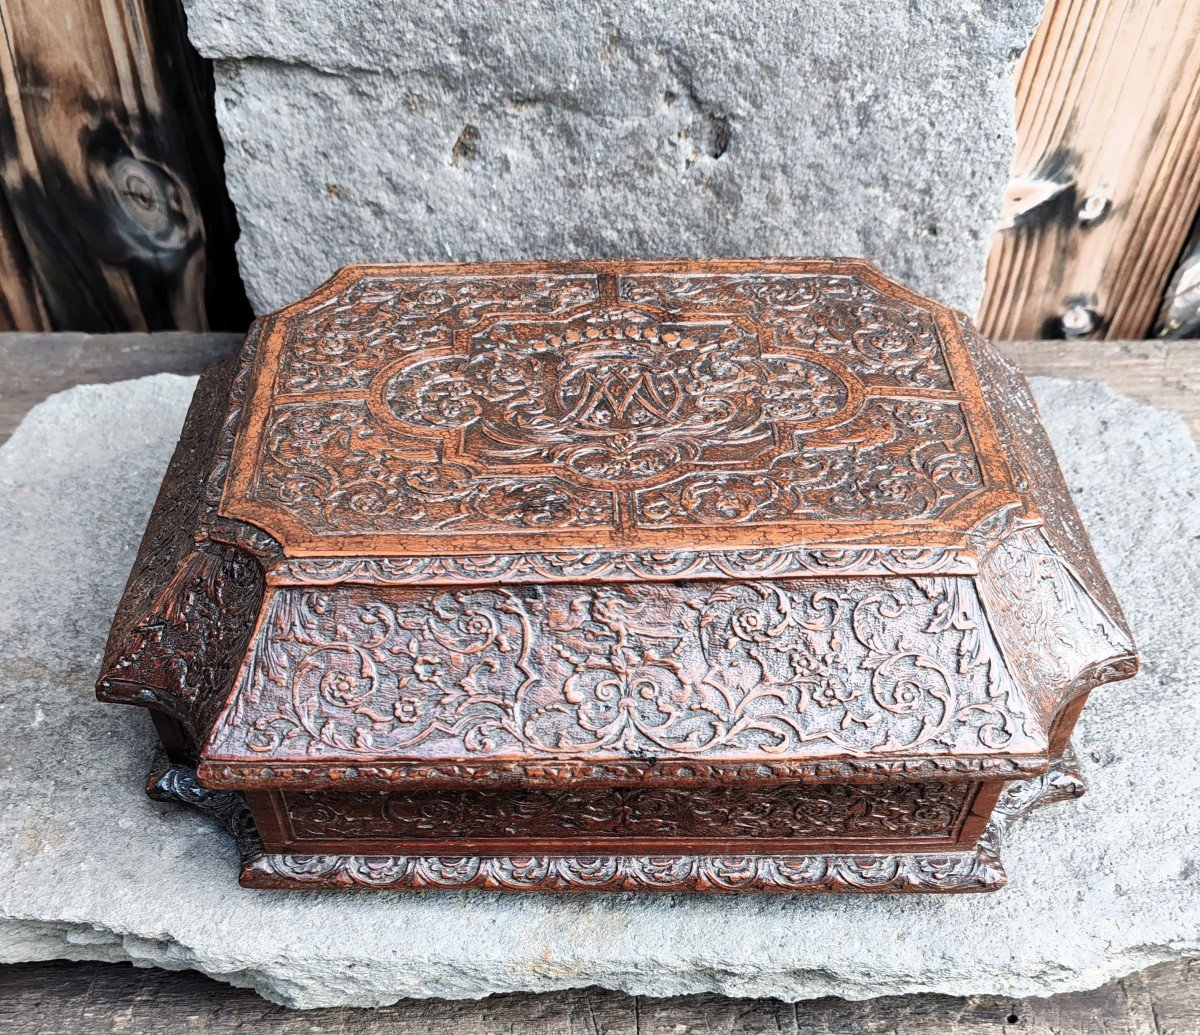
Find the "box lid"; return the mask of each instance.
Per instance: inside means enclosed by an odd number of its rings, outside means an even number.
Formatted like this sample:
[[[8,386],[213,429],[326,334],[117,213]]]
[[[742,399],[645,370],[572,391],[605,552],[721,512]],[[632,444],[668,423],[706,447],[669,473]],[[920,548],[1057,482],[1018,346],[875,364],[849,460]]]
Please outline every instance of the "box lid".
[[[967,537],[983,520],[1011,507],[1036,516],[999,441],[955,314],[892,283],[865,263],[729,262],[360,268],[344,271],[308,299],[267,320],[219,512],[269,532],[287,560],[273,573],[282,580],[321,581],[353,571],[357,581],[395,581],[401,572],[481,579],[679,576],[710,567],[728,575],[780,573],[848,549],[844,563],[861,571],[933,569],[971,573],[979,560]]]
[[[645,782],[1009,778],[1044,771],[1068,707],[1096,684],[1131,672],[1136,663],[1122,617],[1083,534],[1022,380],[979,339],[964,317],[892,283],[862,261],[762,261],[355,267],[341,272],[312,296],[257,323],[233,382],[200,392],[175,474],[202,498],[173,558],[174,616],[206,599],[223,660],[201,689],[177,690],[133,630],[171,594],[145,592],[165,553],[149,546],[111,640],[101,693],[183,713],[210,787],[374,788],[409,780],[432,783]],[[244,590],[248,557],[262,570],[258,591]],[[252,614],[220,602],[254,599]]]

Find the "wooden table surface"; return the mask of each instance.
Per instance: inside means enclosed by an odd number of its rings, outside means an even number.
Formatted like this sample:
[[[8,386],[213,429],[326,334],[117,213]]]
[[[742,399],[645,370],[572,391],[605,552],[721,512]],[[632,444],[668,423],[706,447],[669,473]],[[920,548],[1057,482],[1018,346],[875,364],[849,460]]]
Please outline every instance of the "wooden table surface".
[[[830,998],[793,1004],[702,995],[658,999],[593,989],[497,996],[480,1001],[408,1000],[377,1010],[343,1009],[293,1012],[192,972],[175,973],[115,964],[51,962],[0,966],[0,1034],[11,1033],[230,1033],[244,1029],[266,1033],[393,1033],[397,1035],[477,1035],[494,1032],[596,1035],[732,1035],[736,1033],[876,1033],[880,1035],[979,1035],[1001,1031],[1041,1035],[1101,1032],[1107,1035],[1200,1035],[1200,962],[1164,964],[1088,992],[1027,999],[920,995],[883,998],[857,1003]],[[0,443],[6,440],[29,408],[52,393],[76,384],[110,382],[160,372],[194,374],[235,348],[239,338],[232,335],[172,333],[110,336],[0,334]],[[1028,373],[1099,380],[1132,397],[1179,412],[1200,444],[1200,342],[1017,342],[1000,347]]]

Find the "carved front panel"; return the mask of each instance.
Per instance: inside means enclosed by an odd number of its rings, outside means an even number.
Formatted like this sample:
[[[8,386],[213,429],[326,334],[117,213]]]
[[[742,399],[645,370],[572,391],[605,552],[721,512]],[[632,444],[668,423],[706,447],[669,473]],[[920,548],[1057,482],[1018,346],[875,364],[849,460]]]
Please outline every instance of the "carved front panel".
[[[797,849],[809,844],[837,844],[905,838],[954,842],[978,785],[958,782],[893,785],[808,787],[793,784],[761,788],[720,788],[689,791],[663,788],[615,788],[550,791],[447,790],[435,792],[284,794],[280,800],[289,842],[299,850],[308,842],[360,841],[410,843],[424,841],[531,839],[561,840],[601,845],[633,839],[729,841],[743,839],[793,840]]]
[[[862,546],[861,537],[932,535],[945,548],[990,512],[1020,502],[956,325],[879,284],[870,271],[834,274],[819,264],[796,264],[773,273],[664,272],[601,263],[572,272],[363,274],[325,296],[278,316],[257,362],[256,383],[221,504],[222,514],[256,523],[278,538],[289,555],[392,555],[579,547],[688,549],[840,542]],[[870,527],[847,539],[846,528],[857,523]]]
[[[763,762],[860,756],[1035,755],[1046,746],[986,624],[973,584],[957,578],[770,581],[766,582],[532,586],[439,590],[347,586],[330,590],[279,590],[272,596],[252,657],[205,753],[208,759],[264,760],[275,767],[288,760],[338,759],[446,760],[446,772],[477,759],[508,765],[536,759],[610,759],[634,763],[657,759],[749,759]]]

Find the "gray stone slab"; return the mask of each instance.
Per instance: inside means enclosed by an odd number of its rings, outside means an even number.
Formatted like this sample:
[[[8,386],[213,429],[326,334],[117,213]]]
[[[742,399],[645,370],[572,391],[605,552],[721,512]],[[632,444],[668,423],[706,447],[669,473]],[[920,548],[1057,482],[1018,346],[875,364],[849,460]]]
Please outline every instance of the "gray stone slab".
[[[0,560],[6,585],[0,606],[0,960],[97,959],[197,969],[292,1006],[378,1005],[406,996],[476,997],[494,992],[598,985],[647,995],[702,991],[799,999],[830,994],[853,998],[918,991],[1025,996],[1088,988],[1162,960],[1200,954],[1200,714],[1193,683],[1200,664],[1197,593],[1200,581],[1200,461],[1180,418],[1087,383],[1038,380],[1034,386],[1071,486],[1146,655],[1140,677],[1098,690],[1081,720],[1077,743],[1093,788],[1085,798],[1036,813],[1016,828],[1004,851],[1012,884],[994,895],[948,897],[507,896],[483,893],[269,893],[239,889],[233,845],[198,815],[147,800],[140,790],[154,739],[143,712],[95,703],[91,688],[107,629],[194,382],[161,374],[141,381],[74,388],[37,406],[0,451]]]
[[[981,296],[985,260],[1014,150],[1011,69],[1036,28],[1044,0],[965,4],[950,0],[754,3],[731,0],[432,0],[426,1],[186,0],[189,31],[200,52],[215,59],[218,119],[225,141],[228,184],[240,220],[239,260],[251,302],[260,313],[301,297],[343,263],[409,259],[425,261],[616,256],[864,255],[926,294],[973,313]]]

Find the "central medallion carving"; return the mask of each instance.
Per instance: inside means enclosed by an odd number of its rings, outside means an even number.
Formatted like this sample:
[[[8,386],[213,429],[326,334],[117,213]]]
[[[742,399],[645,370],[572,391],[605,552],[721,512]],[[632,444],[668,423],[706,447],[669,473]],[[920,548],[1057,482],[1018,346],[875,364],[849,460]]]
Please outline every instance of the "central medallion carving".
[[[678,273],[582,274],[563,272],[534,277],[417,275],[355,282],[329,303],[290,317],[280,328],[278,369],[255,390],[247,441],[223,494],[223,514],[254,521],[300,555],[364,551],[375,556],[496,554],[518,549],[639,549],[670,552],[853,541],[858,546],[887,522],[920,522],[922,530],[964,532],[1013,496],[982,401],[960,354],[943,350],[942,330],[929,315],[856,278],[799,273],[726,279]]]
[[[759,327],[735,316],[689,321],[643,308],[620,307],[600,310],[559,322],[499,318],[470,332],[460,354],[416,357],[381,375],[383,417],[424,434],[439,433],[445,444],[445,461],[465,462],[495,472],[536,474],[539,467],[586,486],[611,489],[644,487],[672,479],[690,468],[756,466],[791,447],[792,431],[821,428],[853,414],[863,395],[856,378],[821,358],[770,353],[761,347]]]

